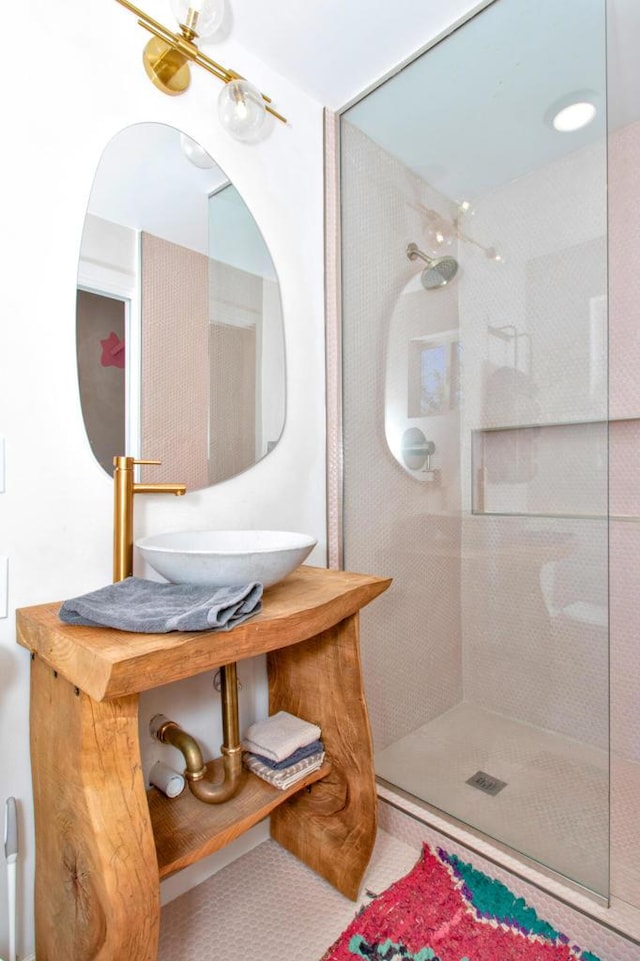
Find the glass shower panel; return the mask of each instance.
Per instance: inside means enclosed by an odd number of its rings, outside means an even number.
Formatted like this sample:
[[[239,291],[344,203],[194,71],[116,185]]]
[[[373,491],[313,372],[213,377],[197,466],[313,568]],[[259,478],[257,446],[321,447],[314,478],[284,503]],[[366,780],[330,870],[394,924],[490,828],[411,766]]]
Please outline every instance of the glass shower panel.
[[[363,618],[363,657],[379,778],[605,898],[608,894],[609,769],[608,678],[608,481],[605,50],[605,0],[497,0],[345,113],[341,121],[341,171],[343,310],[344,565],[393,576],[393,586]],[[563,131],[557,113],[575,102],[591,104],[588,124]]]

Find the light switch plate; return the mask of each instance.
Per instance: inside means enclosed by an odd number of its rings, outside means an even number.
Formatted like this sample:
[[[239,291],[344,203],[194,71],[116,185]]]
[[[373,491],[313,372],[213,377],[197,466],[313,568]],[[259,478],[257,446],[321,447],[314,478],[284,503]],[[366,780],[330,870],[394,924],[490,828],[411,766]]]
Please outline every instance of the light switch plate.
[[[0,618],[6,618],[8,615],[8,557],[0,555]]]

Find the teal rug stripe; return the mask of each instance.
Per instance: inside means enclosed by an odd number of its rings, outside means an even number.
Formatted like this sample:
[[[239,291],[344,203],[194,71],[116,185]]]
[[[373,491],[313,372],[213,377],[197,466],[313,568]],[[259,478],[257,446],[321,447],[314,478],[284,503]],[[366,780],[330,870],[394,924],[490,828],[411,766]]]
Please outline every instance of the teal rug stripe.
[[[594,953],[584,950],[569,937],[538,916],[537,912],[499,880],[487,875],[459,857],[440,848],[433,850],[425,842],[419,859],[413,869],[358,911],[352,922],[325,954],[322,961],[601,961]]]
[[[539,917],[534,909],[528,906],[522,897],[516,897],[510,889],[500,881],[489,877],[455,855],[438,849],[439,856],[452,867],[456,875],[463,881],[466,895],[481,916],[494,918],[519,928],[525,932],[540,935],[552,941],[568,944],[568,939],[550,924]],[[580,955],[581,961],[601,961],[598,957],[590,952],[584,951]]]

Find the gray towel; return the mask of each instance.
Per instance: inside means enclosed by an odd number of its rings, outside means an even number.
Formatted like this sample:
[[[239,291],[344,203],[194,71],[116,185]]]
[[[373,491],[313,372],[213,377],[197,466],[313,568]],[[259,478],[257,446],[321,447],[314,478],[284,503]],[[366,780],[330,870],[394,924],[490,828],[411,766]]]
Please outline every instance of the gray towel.
[[[275,771],[284,770],[313,755],[324,752],[324,746],[322,741],[318,739],[309,744],[296,750],[288,757],[283,760],[278,762],[264,756],[253,753],[252,756],[258,761],[267,767]]]
[[[245,586],[215,588],[194,585],[166,583],[130,577],[121,581],[64,602],[59,612],[59,618],[66,623],[74,625],[105,626],[131,632],[164,633],[173,631],[228,630],[261,611],[262,583],[252,582]]]

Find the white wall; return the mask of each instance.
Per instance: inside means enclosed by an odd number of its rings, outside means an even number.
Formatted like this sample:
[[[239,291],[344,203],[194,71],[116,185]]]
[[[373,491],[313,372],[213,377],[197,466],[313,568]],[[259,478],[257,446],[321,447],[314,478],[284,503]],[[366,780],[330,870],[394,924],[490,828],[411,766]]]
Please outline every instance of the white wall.
[[[15,644],[14,609],[75,595],[110,582],[112,485],[92,457],[82,424],[75,367],[75,291],[78,253],[87,200],[98,160],[108,140],[125,125],[149,120],[172,124],[198,140],[230,175],[251,208],[271,250],[281,283],[286,327],[288,417],[282,441],[267,459],[240,477],[184,499],[141,497],[137,504],[136,533],[197,526],[278,526],[310,532],[320,540],[311,562],[324,563],[324,431],[322,145],[321,107],[227,40],[224,58],[268,92],[290,120],[288,127],[277,126],[265,142],[251,146],[234,143],[219,127],[214,107],[220,84],[202,70],[194,70],[191,91],[179,98],[164,97],[146,80],[140,54],[147,37],[128,12],[115,3],[36,0],[20,13],[20,33],[29,38],[29,55],[17,44],[8,46],[6,70],[16,81],[4,104],[2,316],[0,347],[0,434],[6,436],[6,492],[0,495],[0,554],[9,555],[9,617],[0,621],[0,803],[10,794],[19,799],[21,837],[19,954],[33,951],[31,908],[34,864],[28,747],[28,654]],[[210,693],[210,679],[201,678],[157,692],[142,702],[143,727],[157,707],[191,725],[215,751],[220,743],[217,714]],[[248,664],[242,696],[246,714],[265,710],[262,665]],[[5,871],[0,869],[0,955],[8,952]],[[148,11],[159,19],[168,18],[168,3],[148,0]]]

